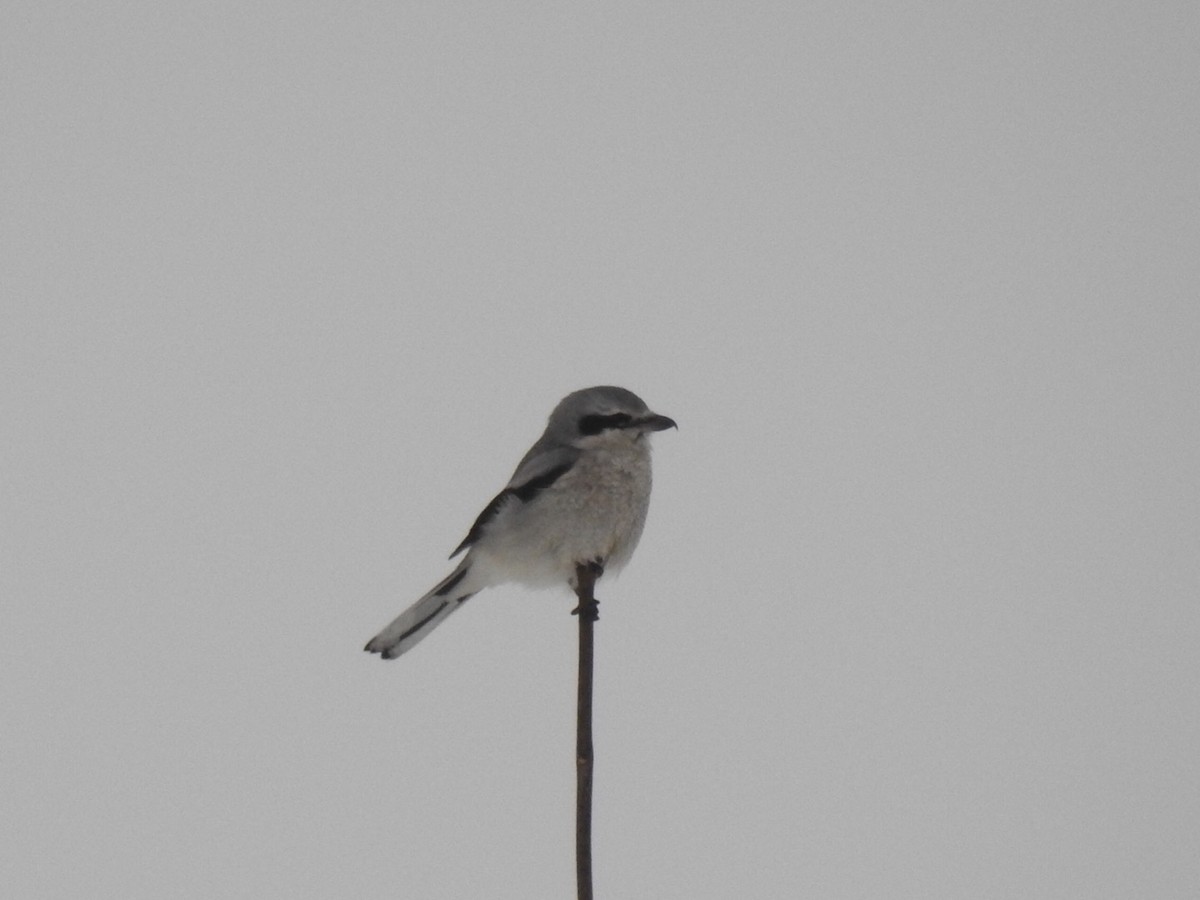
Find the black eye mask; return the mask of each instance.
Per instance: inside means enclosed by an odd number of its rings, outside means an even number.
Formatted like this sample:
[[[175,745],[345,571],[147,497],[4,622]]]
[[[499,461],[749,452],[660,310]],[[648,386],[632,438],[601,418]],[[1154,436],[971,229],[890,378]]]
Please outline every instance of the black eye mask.
[[[606,429],[615,428],[622,428],[628,426],[632,420],[631,416],[625,413],[615,413],[607,415],[592,414],[582,417],[578,423],[579,430],[582,435],[595,435]]]

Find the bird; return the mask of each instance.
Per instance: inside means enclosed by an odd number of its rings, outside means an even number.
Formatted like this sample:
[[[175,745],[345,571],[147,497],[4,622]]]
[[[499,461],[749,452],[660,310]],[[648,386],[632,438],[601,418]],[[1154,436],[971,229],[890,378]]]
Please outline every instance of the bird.
[[[538,589],[563,584],[576,588],[576,566],[586,565],[596,574],[619,571],[630,559],[642,533],[647,514],[652,482],[649,434],[678,427],[673,419],[652,412],[636,394],[616,386],[597,386],[569,393],[553,408],[543,433],[521,460],[507,485],[486,505],[450,558],[466,553],[453,571],[372,638],[363,649],[388,661],[410,650],[463,604],[485,588],[514,582]]]

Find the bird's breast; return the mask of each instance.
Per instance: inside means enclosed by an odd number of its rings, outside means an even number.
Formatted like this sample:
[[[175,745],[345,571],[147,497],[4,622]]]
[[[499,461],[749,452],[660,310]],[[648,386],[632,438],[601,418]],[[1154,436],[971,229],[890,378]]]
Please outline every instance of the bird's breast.
[[[477,549],[508,570],[512,580],[533,584],[563,583],[573,575],[577,563],[598,559],[603,560],[608,571],[617,571],[628,561],[640,537],[646,517],[651,486],[651,470],[648,448],[640,442],[629,446],[588,450],[566,473],[522,508],[512,508],[504,523]]]

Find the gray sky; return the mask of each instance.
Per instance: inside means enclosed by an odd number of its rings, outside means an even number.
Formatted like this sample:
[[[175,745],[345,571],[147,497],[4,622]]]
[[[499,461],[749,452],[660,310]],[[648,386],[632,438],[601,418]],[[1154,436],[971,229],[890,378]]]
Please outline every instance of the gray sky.
[[[569,595],[500,589],[478,599],[404,659],[386,665],[360,651],[368,637],[449,570],[444,560],[568,391],[600,382],[627,386],[682,427],[656,437],[656,493],[640,553],[619,580],[602,580],[597,669],[596,883],[605,898],[1194,898],[1200,891],[1200,667],[1200,352],[1200,20],[1195,3],[661,4],[12,4],[0,29],[0,270],[3,463],[0,576],[0,885],[15,898],[547,898],[573,895],[574,622]]]

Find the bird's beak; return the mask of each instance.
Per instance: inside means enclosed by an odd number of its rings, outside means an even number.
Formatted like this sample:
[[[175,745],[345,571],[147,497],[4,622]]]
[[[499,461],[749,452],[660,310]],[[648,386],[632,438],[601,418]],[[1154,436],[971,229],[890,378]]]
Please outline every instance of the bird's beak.
[[[654,414],[650,414],[638,420],[639,427],[644,431],[661,431],[670,428],[678,428],[676,422],[672,419],[666,416]]]

